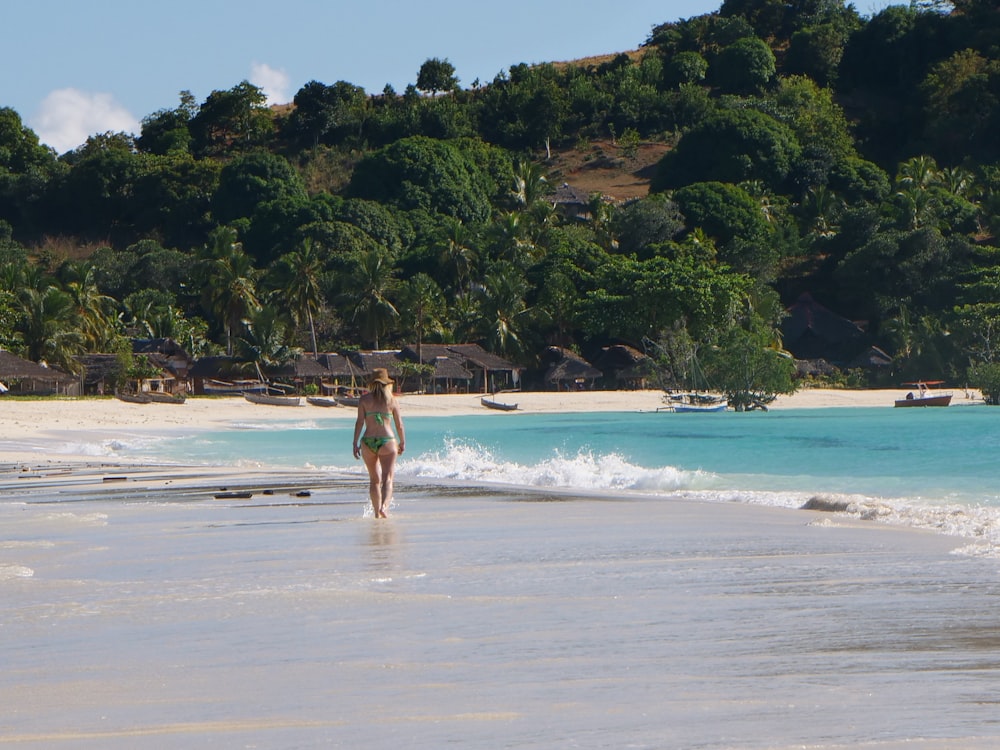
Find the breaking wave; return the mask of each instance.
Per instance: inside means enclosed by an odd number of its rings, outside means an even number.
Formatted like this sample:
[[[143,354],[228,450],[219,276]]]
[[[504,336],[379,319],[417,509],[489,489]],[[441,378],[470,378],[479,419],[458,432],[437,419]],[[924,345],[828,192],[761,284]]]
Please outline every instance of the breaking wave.
[[[671,466],[648,468],[631,463],[617,453],[598,453],[582,450],[572,455],[564,455],[557,451],[532,463],[520,463],[497,458],[492,451],[473,441],[448,438],[441,450],[401,461],[397,473],[398,478],[422,481],[433,480],[449,483],[543,489],[560,489],[585,493],[667,497],[700,502],[751,504],[822,512],[868,521],[928,530],[969,540],[968,544],[954,551],[959,554],[1000,558],[1000,507],[980,505],[926,503],[917,498],[883,498],[855,494],[754,490],[723,487],[727,480],[710,472],[682,470]]]
[[[498,459],[486,448],[473,442],[449,439],[442,451],[429,453],[402,463],[397,473],[401,478],[434,479],[477,484],[497,484],[538,488],[560,488],[587,491],[621,491],[666,492],[693,487],[709,475],[702,472],[683,471],[673,467],[645,468],[629,462],[617,453],[597,454],[582,450],[574,455],[563,455],[558,452],[533,464],[526,464]]]

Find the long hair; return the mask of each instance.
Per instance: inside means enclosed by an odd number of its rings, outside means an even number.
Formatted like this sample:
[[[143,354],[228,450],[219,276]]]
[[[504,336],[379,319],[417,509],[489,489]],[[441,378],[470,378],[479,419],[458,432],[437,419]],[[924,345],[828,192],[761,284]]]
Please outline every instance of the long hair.
[[[382,403],[387,407],[391,405],[393,401],[392,385],[378,382],[372,382],[369,387],[376,401]]]

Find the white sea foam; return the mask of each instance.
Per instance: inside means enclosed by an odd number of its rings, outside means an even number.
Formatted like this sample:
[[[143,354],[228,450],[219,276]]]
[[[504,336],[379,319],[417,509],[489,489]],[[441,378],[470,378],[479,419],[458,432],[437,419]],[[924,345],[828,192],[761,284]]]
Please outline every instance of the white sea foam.
[[[709,472],[681,470],[671,466],[645,468],[631,463],[616,453],[596,454],[585,450],[568,457],[555,452],[531,465],[498,459],[490,450],[472,441],[448,439],[442,451],[429,453],[401,462],[397,474],[402,478],[475,484],[574,490],[582,492],[612,491],[717,503],[738,503],[795,509],[810,509],[875,522],[930,530],[976,541],[958,550],[957,554],[1000,557],[1000,507],[956,504],[942,505],[922,502],[916,498],[882,498],[856,494],[711,488],[720,479]]]
[[[160,438],[148,437],[120,437],[96,442],[89,441],[77,442],[68,442],[60,446],[48,449],[52,452],[77,456],[110,457],[125,454],[138,454],[151,452],[153,446],[160,442]]]
[[[0,542],[0,549],[18,549],[29,548],[38,549],[51,548],[55,547],[55,543],[48,540],[5,540]]]
[[[1000,508],[988,505],[969,505],[956,503],[945,505],[923,502],[916,498],[886,498],[849,494],[804,495],[800,493],[749,492],[715,493],[728,496],[734,501],[822,511],[839,514],[862,520],[934,531],[945,535],[977,540],[971,544],[956,550],[956,554],[975,556],[1000,557]]]
[[[20,565],[0,565],[0,581],[6,580],[10,580],[18,578],[29,578],[34,576],[34,571],[28,567]]]
[[[846,512],[863,519],[930,530],[948,535],[976,540],[956,553],[994,557],[1000,556],[1000,509],[991,506],[947,505],[926,504],[914,501],[889,500],[869,498],[862,502],[852,503]]]
[[[473,442],[454,440],[447,440],[443,451],[424,455],[401,463],[398,474],[402,477],[546,488],[559,488],[585,490],[631,490],[647,492],[668,492],[689,487],[699,478],[705,476],[703,472],[685,472],[669,466],[649,469],[630,463],[617,453],[597,454],[582,450],[575,455],[565,456],[558,452],[533,464],[525,464],[497,459],[491,451]]]
[[[313,420],[297,420],[299,421],[279,422],[270,421],[264,422],[244,421],[236,422],[232,422],[228,425],[231,429],[249,431],[304,430],[314,430],[321,429],[319,425]]]
[[[104,526],[107,524],[108,514],[96,512],[90,513],[58,512],[50,512],[43,516],[45,520],[56,521],[69,521],[82,524]]]

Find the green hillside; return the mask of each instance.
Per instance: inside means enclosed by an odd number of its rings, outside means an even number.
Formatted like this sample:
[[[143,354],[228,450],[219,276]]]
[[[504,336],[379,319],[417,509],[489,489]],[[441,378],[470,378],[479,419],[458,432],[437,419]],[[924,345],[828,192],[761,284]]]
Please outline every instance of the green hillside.
[[[368,92],[348,82],[308,82],[288,107],[268,108],[261,90],[245,81],[197,102],[190,95],[144,118],[140,135],[103,133],[67,155],[46,149],[13,109],[0,108],[0,348],[72,369],[81,353],[120,351],[127,336],[172,337],[197,356],[223,352],[265,364],[302,352],[397,346],[407,343],[471,341],[531,368],[545,348],[555,344],[589,357],[610,343],[625,343],[655,355],[667,383],[686,381],[696,359],[715,383],[764,379],[772,390],[787,389],[795,359],[825,359],[832,381],[869,385],[919,377],[977,382],[991,392],[997,358],[991,332],[1000,329],[1000,271],[994,240],[1000,217],[1000,12],[986,0],[892,6],[870,18],[838,0],[734,0],[715,13],[657,27],[630,52],[544,65],[515,64],[493,80],[461,86],[449,61],[429,57],[405,91]],[[853,322],[856,335],[790,326],[784,312],[805,294],[836,318]],[[890,366],[865,367],[872,346],[893,358]]]

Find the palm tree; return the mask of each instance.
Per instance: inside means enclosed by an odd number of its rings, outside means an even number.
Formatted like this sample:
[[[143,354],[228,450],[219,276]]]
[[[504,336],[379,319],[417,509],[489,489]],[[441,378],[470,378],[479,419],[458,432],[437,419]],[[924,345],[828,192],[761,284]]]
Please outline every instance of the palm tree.
[[[52,284],[42,289],[24,288],[18,296],[21,320],[20,330],[28,358],[34,361],[47,360],[71,372],[76,372],[79,368],[73,357],[85,351],[84,336],[78,329],[72,297]]]
[[[939,178],[938,166],[933,157],[922,155],[910,159],[900,164],[896,180],[898,185],[906,187],[912,187],[920,190],[924,190],[937,182]]]
[[[236,340],[241,358],[253,365],[260,375],[265,371],[272,371],[292,361],[301,352],[289,344],[289,332],[279,311],[272,307],[264,306],[257,309],[250,318],[244,322],[244,333]]]
[[[884,331],[895,346],[895,360],[904,372],[920,377],[943,375],[947,358],[941,354],[949,348],[951,333],[934,315],[923,315],[913,316],[907,306],[901,305],[896,317],[887,321],[883,326]]]
[[[127,329],[131,332],[140,333],[148,337],[174,337],[173,325],[174,321],[176,300],[173,294],[160,290],[147,289],[132,293],[123,300],[124,315]]]
[[[395,270],[391,266],[388,253],[380,249],[373,249],[360,254],[357,264],[347,281],[349,291],[345,295],[353,309],[352,319],[359,322],[363,336],[374,342],[375,349],[379,348],[381,335],[388,327],[390,322],[398,318],[398,311],[389,298],[396,286]]]
[[[521,334],[522,327],[532,313],[524,301],[528,291],[528,283],[522,274],[513,264],[501,261],[484,277],[484,285],[479,294],[479,311],[481,331],[489,349],[504,354],[519,352],[522,347]]]
[[[530,228],[530,237],[533,245],[537,246],[540,238],[546,229],[559,223],[560,215],[553,203],[545,201],[538,201],[524,213],[530,220],[529,224]]]
[[[259,274],[251,258],[242,250],[242,244],[237,242],[235,229],[220,227],[213,233],[211,246],[204,247],[199,264],[203,287],[202,294],[208,308],[221,319],[225,331],[227,355],[232,356],[234,337],[240,329],[242,322],[261,307],[257,294],[257,279]]]
[[[479,336],[481,328],[480,321],[479,300],[472,294],[453,298],[447,312],[447,323],[443,340],[449,342],[463,342],[472,340]]]
[[[529,209],[548,192],[548,183],[543,169],[540,164],[522,160],[515,167],[513,188],[511,194],[518,209],[523,210]]]
[[[899,307],[897,315],[883,323],[883,334],[887,336],[894,346],[896,357],[901,361],[908,359],[911,355],[915,346],[915,336],[914,325],[908,307],[904,304]]]
[[[772,201],[774,197],[763,180],[751,180],[739,184],[753,199],[757,201],[762,214],[767,222],[772,225],[775,222],[778,209]]]
[[[442,330],[441,319],[445,315],[446,303],[441,290],[431,277],[423,273],[419,273],[403,284],[400,291],[400,308],[408,329],[415,334],[418,360],[422,361],[422,343],[428,330]]]
[[[942,168],[938,173],[938,180],[952,195],[969,199],[973,198],[978,191],[979,187],[976,182],[975,176],[971,171],[960,166]]]
[[[489,232],[492,243],[493,257],[504,259],[525,266],[534,256],[535,246],[526,235],[527,223],[519,213],[507,212],[502,215],[491,225]]]
[[[68,264],[65,270],[66,282],[65,289],[72,299],[74,311],[86,348],[91,351],[110,351],[113,343],[121,333],[121,326],[115,311],[117,303],[114,299],[101,293],[97,285],[93,266],[88,263]]]
[[[444,225],[443,245],[439,259],[444,266],[450,266],[454,268],[456,283],[456,291],[458,295],[468,294],[472,269],[476,260],[476,254],[471,245],[473,239],[472,234],[466,225],[460,219],[448,217]]]
[[[839,229],[837,222],[845,205],[844,201],[834,192],[824,185],[810,187],[802,204],[802,208],[806,218],[809,222],[808,230],[822,237],[830,237],[835,235]]]
[[[930,191],[913,185],[902,189],[896,193],[896,202],[902,225],[911,230],[923,228],[929,225],[934,225],[938,217],[936,211],[938,203]]]
[[[599,245],[606,250],[612,250],[618,245],[613,230],[613,221],[615,210],[613,204],[607,201],[601,193],[591,193],[588,203],[589,222]]]
[[[311,338],[313,357],[318,356],[318,348],[315,323],[315,316],[322,306],[323,296],[321,285],[321,278],[323,271],[322,261],[310,238],[304,238],[300,250],[281,256],[276,270],[278,289],[288,307],[294,322],[298,325],[308,323]]]

